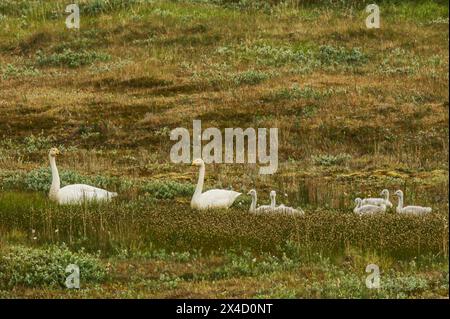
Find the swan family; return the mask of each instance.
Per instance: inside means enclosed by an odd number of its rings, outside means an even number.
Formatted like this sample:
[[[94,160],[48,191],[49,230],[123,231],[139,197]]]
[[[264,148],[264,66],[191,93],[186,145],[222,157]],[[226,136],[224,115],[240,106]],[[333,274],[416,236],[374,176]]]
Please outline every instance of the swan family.
[[[356,205],[354,209],[354,212],[361,215],[368,214],[372,214],[381,213],[385,212],[387,208],[392,208],[393,206],[389,199],[389,191],[385,188],[380,194],[383,198],[365,198],[367,199],[356,198],[355,201]],[[394,194],[398,197],[398,204],[396,208],[396,213],[402,214],[421,215],[433,212],[431,207],[413,206],[409,206],[403,207],[403,201],[404,195],[401,190],[397,190]]]
[[[85,184],[78,184],[68,185],[61,188],[61,182],[56,162],[56,158],[61,152],[56,148],[51,148],[48,155],[51,169],[52,180],[49,193],[49,198],[61,205],[72,204],[80,204],[86,201],[108,202],[119,194],[109,191]],[[205,162],[201,159],[195,159],[192,163],[193,166],[199,167],[198,181],[190,204],[191,208],[199,210],[216,209],[228,209],[242,193],[231,190],[218,189],[214,189],[203,192],[203,188],[205,176]],[[273,189],[270,193],[270,204],[257,206],[257,193],[255,189],[251,189],[247,194],[251,196],[250,213],[276,213],[292,215],[305,215],[304,211],[300,208],[296,208],[285,206],[284,204],[276,205],[276,193]],[[353,212],[360,215],[382,213],[393,206],[389,198],[389,190],[383,189],[380,194],[381,198],[355,198],[356,205]],[[400,214],[407,214],[420,215],[429,213],[433,210],[429,207],[415,206],[403,206],[404,193],[400,190],[396,190],[395,194],[398,198],[398,204],[395,211]]]
[[[271,201],[270,205],[261,205],[257,207],[257,191],[253,189],[246,193],[252,197],[252,201],[249,210],[250,213],[279,213],[296,215],[300,215],[304,214],[303,210],[299,209],[295,209],[291,207],[288,207],[282,204],[276,207],[276,191],[270,191],[270,197]]]

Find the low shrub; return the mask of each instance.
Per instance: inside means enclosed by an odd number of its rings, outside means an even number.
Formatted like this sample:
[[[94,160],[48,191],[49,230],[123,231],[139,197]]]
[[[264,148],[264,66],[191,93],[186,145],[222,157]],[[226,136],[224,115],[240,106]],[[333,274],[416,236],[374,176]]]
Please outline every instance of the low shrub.
[[[112,58],[109,54],[87,51],[85,50],[77,52],[73,51],[70,49],[65,49],[60,53],[55,53],[48,55],[41,50],[37,51],[36,56],[36,63],[40,66],[59,66],[61,67],[66,66],[72,68],[79,67],[85,65],[90,65],[97,61],[108,61]]]
[[[172,199],[179,196],[192,196],[196,187],[192,184],[185,184],[172,181],[163,182],[161,181],[157,181],[155,182],[149,182],[145,184],[140,188],[142,192],[150,194],[150,196],[154,197],[158,199]]]
[[[233,78],[233,82],[237,85],[247,84],[248,85],[255,85],[260,83],[269,78],[269,75],[266,73],[258,71],[253,71],[252,69],[251,71],[247,71],[236,74]]]
[[[76,253],[70,251],[66,246],[51,246],[47,248],[33,248],[22,246],[12,246],[0,253],[0,288],[11,288],[20,285],[31,287],[64,287],[65,281],[69,273],[66,273],[66,267],[71,264],[77,265],[80,270],[80,284],[85,285],[91,283],[98,283],[106,280],[108,273],[107,269],[95,255],[88,254],[82,250]]]
[[[316,165],[325,166],[341,165],[343,164],[352,158],[351,155],[343,153],[344,154],[333,155],[329,155],[325,154],[325,155],[312,156],[313,161]]]
[[[0,71],[1,77],[5,80],[9,79],[7,78],[26,77],[36,76],[40,75],[40,71],[35,69],[34,67],[27,67],[29,66],[19,67],[12,64],[9,64],[4,67],[0,67]],[[1,20],[1,14],[0,16],[0,22]]]
[[[318,59],[324,64],[329,65],[338,65],[342,63],[353,64],[357,65],[362,64],[367,61],[367,55],[365,54],[358,48],[347,49],[343,47],[335,47],[328,45],[319,47]]]

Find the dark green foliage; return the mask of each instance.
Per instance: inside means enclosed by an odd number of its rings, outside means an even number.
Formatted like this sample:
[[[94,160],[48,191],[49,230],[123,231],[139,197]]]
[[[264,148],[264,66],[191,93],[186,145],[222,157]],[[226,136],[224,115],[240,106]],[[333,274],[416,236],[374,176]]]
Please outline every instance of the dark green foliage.
[[[40,287],[64,287],[65,280],[69,273],[66,273],[66,267],[71,264],[77,265],[80,270],[80,283],[84,285],[86,284],[103,282],[107,277],[107,271],[105,267],[96,256],[90,255],[82,250],[76,253],[70,251],[65,245],[60,246],[52,246],[45,248],[38,249],[21,246],[12,246],[7,249],[0,249],[0,288],[10,288],[19,286]]]

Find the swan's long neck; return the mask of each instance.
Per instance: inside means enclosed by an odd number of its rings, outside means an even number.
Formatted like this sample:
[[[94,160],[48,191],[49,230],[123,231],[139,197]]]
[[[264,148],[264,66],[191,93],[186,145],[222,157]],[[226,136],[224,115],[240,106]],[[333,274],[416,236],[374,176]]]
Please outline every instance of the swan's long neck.
[[[384,198],[387,203],[389,200],[389,191],[386,191],[384,195]]]
[[[399,195],[398,198],[398,204],[397,208],[402,209],[403,207],[403,195]]]
[[[200,167],[199,175],[198,180],[198,181],[193,197],[195,197],[199,196],[202,192],[204,182],[205,172],[205,166],[203,163]]]
[[[354,209],[353,208],[353,212],[357,213],[357,212],[359,208],[360,202],[358,201],[354,202],[356,203],[356,205]]]
[[[250,208],[250,211],[254,211],[256,210],[257,200],[257,196],[255,192],[253,195],[252,193],[252,200]]]
[[[49,156],[51,170],[52,176],[52,181],[49,194],[51,199],[56,199],[58,191],[60,190],[60,179],[56,163],[55,157],[51,156]]]
[[[274,194],[270,196],[271,198],[271,205],[270,203],[271,208],[275,208],[276,204],[276,195]]]

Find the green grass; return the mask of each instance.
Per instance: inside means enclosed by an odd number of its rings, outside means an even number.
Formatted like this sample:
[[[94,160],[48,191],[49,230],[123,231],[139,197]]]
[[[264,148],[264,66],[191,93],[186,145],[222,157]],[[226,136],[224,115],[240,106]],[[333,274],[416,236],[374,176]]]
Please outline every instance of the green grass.
[[[56,206],[43,197],[32,194],[5,193],[0,196],[0,204],[2,208],[3,234],[7,239],[10,233],[25,239],[33,228],[36,233],[36,239],[24,243],[49,243],[62,241],[75,248],[83,247],[91,251],[101,250],[104,254],[108,255],[122,249],[144,249],[147,245],[171,251],[194,251],[199,250],[207,252],[231,249],[243,249],[256,252],[263,251],[281,254],[287,241],[292,241],[303,251],[309,253],[317,252],[333,256],[341,254],[347,247],[355,247],[364,251],[406,258],[412,257],[423,252],[445,256],[448,250],[448,219],[442,211],[425,217],[404,216],[393,213],[388,213],[378,216],[355,217],[351,211],[327,210],[320,209],[311,211],[305,217],[277,216],[254,216],[247,212],[248,200],[239,202],[232,211],[218,211],[198,212],[187,209],[185,204],[162,200],[156,201],[146,196],[130,201],[121,201],[108,205],[75,206],[66,208]],[[156,198],[167,198],[167,196],[157,196],[153,194]]]
[[[353,250],[346,251],[343,259],[331,259],[315,253],[307,258],[291,244],[281,258],[270,254],[255,254],[248,251],[237,253],[233,250],[212,254],[182,252],[169,254],[163,250],[155,250],[151,253],[138,255],[123,251],[114,259],[100,259],[84,252],[73,253],[55,246],[44,249],[15,246],[2,250],[6,253],[2,257],[8,261],[0,266],[0,296],[7,298],[24,294],[37,296],[57,296],[65,298],[87,298],[91,297],[116,298],[142,298],[154,296],[165,297],[197,297],[214,296],[231,297],[237,293],[256,298],[425,298],[445,296],[448,292],[448,263],[431,255],[426,255],[412,262],[398,261],[392,265],[393,260],[375,255],[365,255]],[[81,280],[81,290],[74,290],[60,288],[65,279],[64,269],[68,263],[76,263],[80,266]],[[380,289],[368,289],[365,285],[365,265],[376,262],[382,271]],[[207,282],[214,282],[217,288],[222,288],[220,294],[208,289]],[[250,287],[243,291],[238,282]],[[27,270],[36,269],[31,277]],[[14,290],[7,289],[14,283]],[[15,262],[15,258],[20,258],[22,262]],[[429,272],[431,266],[434,272]]]

